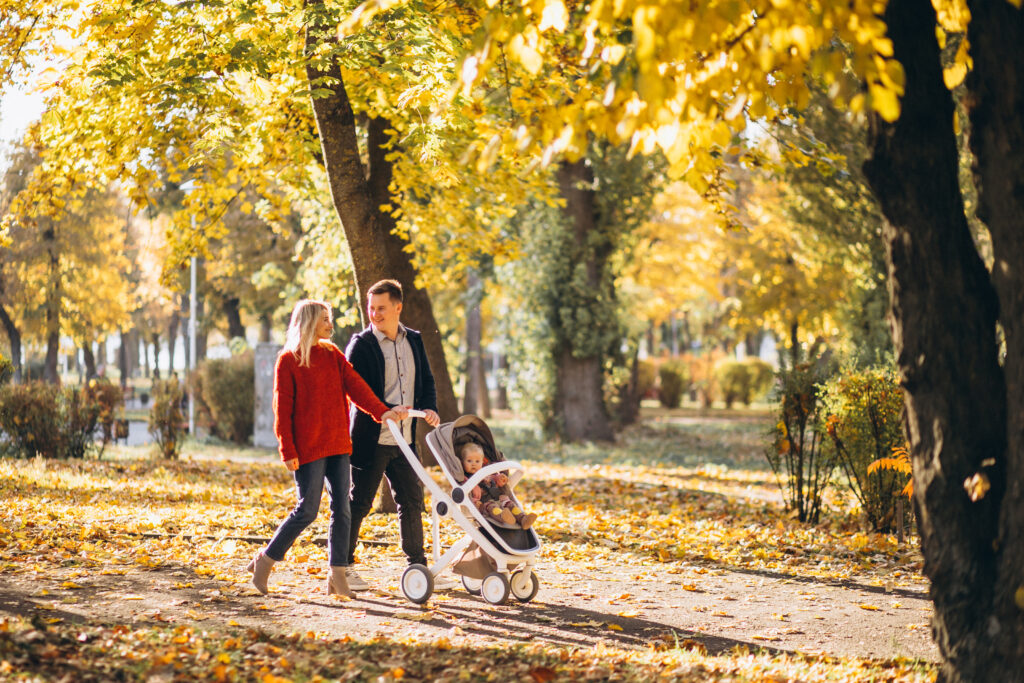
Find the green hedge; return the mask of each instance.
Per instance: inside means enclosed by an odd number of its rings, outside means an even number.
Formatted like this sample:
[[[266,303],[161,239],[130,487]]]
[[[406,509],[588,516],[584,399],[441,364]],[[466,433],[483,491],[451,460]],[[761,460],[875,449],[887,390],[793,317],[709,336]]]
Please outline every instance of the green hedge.
[[[210,359],[201,363],[198,369],[195,386],[197,402],[212,435],[241,444],[247,443],[252,436],[254,427],[254,399],[255,393],[254,370],[254,355],[252,351],[246,351],[226,359]]]
[[[735,360],[725,360],[718,363],[715,369],[715,378],[727,408],[731,407],[737,401],[749,406],[756,399],[763,397],[771,387],[774,379],[774,369],[767,363],[757,358],[749,358],[741,361]]]
[[[680,406],[683,395],[689,389],[689,370],[687,364],[678,360],[670,360],[662,363],[658,369],[658,397],[661,405],[667,408],[676,408]]]

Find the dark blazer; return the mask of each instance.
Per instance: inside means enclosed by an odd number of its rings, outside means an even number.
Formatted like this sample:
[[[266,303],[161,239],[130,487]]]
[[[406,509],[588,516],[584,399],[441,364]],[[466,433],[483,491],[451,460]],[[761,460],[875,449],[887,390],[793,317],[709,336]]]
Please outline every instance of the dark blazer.
[[[381,401],[384,401],[384,383],[385,361],[379,344],[371,325],[362,331],[353,335],[344,353],[349,361]],[[411,348],[415,367],[414,398],[412,408],[420,410],[437,410],[435,385],[420,332],[405,327],[407,338]],[[352,445],[351,463],[356,466],[363,466],[372,460],[383,426],[367,414],[352,405],[350,409],[350,418]],[[413,421],[413,441],[411,445],[415,450],[416,420]]]

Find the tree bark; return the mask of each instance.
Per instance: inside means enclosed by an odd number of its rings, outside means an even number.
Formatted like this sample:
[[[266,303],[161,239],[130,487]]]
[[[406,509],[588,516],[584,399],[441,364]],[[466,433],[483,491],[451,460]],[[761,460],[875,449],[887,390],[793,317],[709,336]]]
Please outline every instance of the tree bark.
[[[555,351],[556,379],[554,414],[556,427],[568,440],[613,440],[613,433],[603,394],[603,356],[599,353],[582,354],[567,343]],[[592,297],[601,296],[601,278],[610,250],[591,245],[590,237],[596,229],[596,213],[592,170],[584,158],[574,162],[563,162],[556,173],[561,195],[566,201],[565,212],[572,234],[571,253],[583,255],[587,284]]]
[[[428,359],[436,383],[438,408],[442,421],[453,420],[459,413],[443,349],[439,330],[428,293],[416,284],[417,273],[406,250],[407,241],[393,233],[395,218],[379,209],[381,205],[394,204],[389,188],[392,177],[392,165],[386,156],[392,152],[384,147],[390,143],[388,122],[380,118],[370,118],[367,126],[367,164],[363,163],[360,153],[355,114],[351,106],[337,58],[326,62],[307,63],[307,76],[313,89],[330,91],[327,96],[313,98],[313,107],[333,202],[341,222],[352,257],[358,300],[365,303],[367,289],[380,279],[393,278],[402,283],[404,295],[403,322],[422,333]],[[322,45],[337,46],[336,25],[325,9],[322,1],[308,0],[305,5],[310,15],[306,35],[306,54],[311,55]],[[361,303],[361,313],[365,323],[365,311]]]
[[[225,314],[228,325],[228,340],[238,337],[245,338],[245,328],[241,321],[240,304],[239,297],[225,296],[222,301],[222,309]]]
[[[501,351],[498,356],[498,372],[496,377],[495,408],[499,410],[507,410],[509,406],[507,386],[509,367],[508,355]]]
[[[267,343],[271,341],[272,323],[272,319],[270,313],[265,313],[260,316],[260,329],[258,342]]]
[[[160,337],[159,332],[153,332],[150,336],[153,352],[152,375],[154,379],[160,379],[161,377],[159,363],[160,341]]]
[[[120,341],[118,349],[118,363],[120,378],[120,385],[122,389],[127,388],[128,379],[130,371],[128,365],[128,354],[126,334],[123,328],[118,331]]]
[[[481,358],[482,318],[481,310],[482,286],[479,276],[475,271],[471,269],[467,281],[465,333],[466,337],[466,356],[462,414],[478,414],[479,396],[481,390],[480,383],[482,375]]]
[[[16,384],[20,383],[22,379],[22,347],[21,334],[13,320],[3,306],[0,306],[0,322],[3,326],[8,339],[11,353],[11,360],[13,367],[13,372],[12,381]]]
[[[47,248],[48,258],[48,288],[46,294],[46,339],[47,347],[44,370],[44,380],[54,384],[59,383],[58,362],[60,331],[60,315],[62,294],[61,289],[60,257],[56,247],[56,229],[51,225],[43,233],[44,239],[48,244]]]
[[[81,346],[85,368],[85,377],[86,381],[93,379],[97,376],[96,359],[92,350],[92,346],[90,342],[84,342]]]
[[[974,67],[967,80],[970,127],[970,146],[975,158],[974,175],[978,189],[978,216],[987,226],[991,235],[994,261],[991,277],[999,302],[999,316],[1004,335],[1006,353],[1003,365],[1007,421],[1005,462],[997,458],[998,470],[1005,470],[1005,491],[992,503],[999,506],[992,601],[981,641],[985,647],[978,657],[989,664],[991,672],[1001,670],[1024,679],[1024,549],[1019,541],[1024,537],[1024,271],[1024,65],[1024,13],[1009,2],[968,1],[971,17],[968,33]]]
[[[168,327],[168,346],[169,354],[168,375],[171,376],[174,372],[174,360],[176,348],[178,329],[180,322],[180,316],[178,312],[174,311],[171,316]]]
[[[1006,547],[1017,544],[1020,536],[1000,538],[999,518],[1006,487],[1006,388],[995,337],[999,303],[985,267],[974,246],[967,223],[958,182],[958,156],[953,125],[953,102],[944,84],[935,33],[936,16],[929,0],[890,0],[885,15],[896,56],[905,67],[906,87],[900,118],[892,125],[875,118],[869,135],[873,154],[864,170],[885,214],[884,236],[889,280],[894,343],[905,394],[905,417],[914,470],[914,499],[931,596],[934,602],[933,634],[944,660],[939,679],[950,681],[1020,680],[1021,612],[1014,606],[1008,582],[1020,582],[1019,548],[1013,577],[1001,573],[1007,558]],[[964,483],[978,472],[990,479],[991,491],[972,503]],[[1022,515],[1019,493],[1012,506],[1018,521]],[[1009,590],[1010,605],[994,603]],[[1003,86],[1020,91],[1020,81]],[[1023,261],[1016,252],[1015,268]]]

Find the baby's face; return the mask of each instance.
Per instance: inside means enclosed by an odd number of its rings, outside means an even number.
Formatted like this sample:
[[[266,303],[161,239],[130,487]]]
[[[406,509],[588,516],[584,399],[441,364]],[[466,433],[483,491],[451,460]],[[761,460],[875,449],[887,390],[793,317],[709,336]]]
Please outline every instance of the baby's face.
[[[484,465],[484,457],[481,451],[474,449],[468,449],[462,453],[462,465],[464,471],[468,476],[478,471]]]

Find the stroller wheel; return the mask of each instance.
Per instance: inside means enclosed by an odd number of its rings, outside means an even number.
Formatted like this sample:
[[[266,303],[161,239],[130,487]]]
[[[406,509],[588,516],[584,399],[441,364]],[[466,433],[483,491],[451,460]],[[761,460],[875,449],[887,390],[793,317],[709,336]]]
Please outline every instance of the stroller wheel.
[[[402,575],[401,584],[402,589],[407,599],[417,604],[423,604],[428,600],[433,591],[433,576],[426,566],[419,564],[413,564],[408,567]]]
[[[482,580],[476,579],[463,575],[461,578],[464,588],[472,595],[480,595],[481,592]]]
[[[511,575],[510,588],[512,595],[521,602],[529,602],[536,596],[539,590],[539,579],[535,573],[522,570],[518,570]]]
[[[510,593],[510,587],[509,582],[505,575],[497,572],[492,572],[485,577],[481,585],[481,594],[486,601],[492,604],[499,605],[505,603]]]

